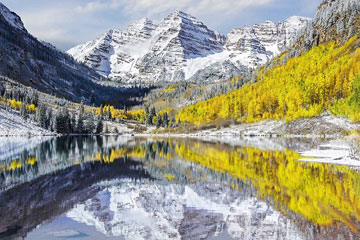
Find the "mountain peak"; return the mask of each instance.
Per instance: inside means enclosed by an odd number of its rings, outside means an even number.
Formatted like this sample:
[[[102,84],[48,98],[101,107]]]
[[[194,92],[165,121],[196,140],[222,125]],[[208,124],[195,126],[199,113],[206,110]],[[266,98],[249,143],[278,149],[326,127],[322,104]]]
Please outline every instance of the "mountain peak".
[[[151,19],[150,19],[146,17],[145,17],[143,18],[142,18],[130,24],[127,28],[127,29],[130,28],[134,28],[141,29],[147,26],[154,25]]]
[[[149,35],[151,31],[153,31],[156,27],[156,26],[149,18],[145,17],[145,18],[140,19],[132,23],[125,29],[124,33],[131,34],[135,34],[142,33],[146,35]]]
[[[22,31],[26,31],[26,30],[22,21],[20,17],[15,13],[11,11],[4,5],[0,2],[0,13],[9,24],[13,27],[17,29]]]
[[[180,10],[175,10],[175,11],[168,15],[164,20],[169,20],[174,21],[178,20],[182,21],[186,20],[194,22],[199,22],[195,17],[191,15]]]
[[[232,30],[226,37],[211,29],[191,15],[177,9],[165,17],[158,25],[154,25],[150,19],[143,18],[133,23],[124,31],[118,31],[113,33],[111,43],[104,41],[97,41],[76,47],[68,52],[76,59],[94,68],[99,73],[109,77],[115,81],[134,82],[198,80],[196,81],[211,81],[215,79],[224,79],[239,74],[247,67],[252,68],[264,63],[277,54],[285,47],[287,47],[296,34],[305,24],[277,24],[271,21],[250,27],[245,27]],[[297,22],[295,17],[290,21]]]
[[[291,25],[302,25],[302,24],[310,22],[313,19],[311,18],[299,16],[292,16],[288,18],[283,22],[288,24]]]
[[[176,10],[171,14],[176,15],[182,17],[190,17],[195,18],[189,14],[184,12],[180,10]]]

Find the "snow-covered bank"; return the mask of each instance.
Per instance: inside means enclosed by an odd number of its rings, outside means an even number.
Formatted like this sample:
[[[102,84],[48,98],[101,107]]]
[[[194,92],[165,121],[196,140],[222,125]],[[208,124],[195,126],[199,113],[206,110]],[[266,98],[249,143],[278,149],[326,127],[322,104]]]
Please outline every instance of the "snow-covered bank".
[[[345,132],[357,129],[360,129],[360,124],[351,122],[348,118],[338,117],[330,115],[323,115],[317,117],[300,119],[290,122],[280,121],[263,121],[255,123],[234,125],[218,129],[217,128],[195,131],[191,133],[174,133],[169,131],[168,135],[165,131],[162,135],[198,137],[205,136],[221,137],[228,136],[239,136],[274,137],[287,137],[291,138],[296,137],[305,137],[309,138],[320,137],[332,138],[337,137],[342,137]],[[160,135],[158,134],[152,134],[149,130],[145,133],[152,135]]]
[[[358,167],[360,167],[360,159],[359,161],[360,156],[357,152],[357,150],[352,144],[351,140],[335,140],[330,142],[327,144],[321,145],[315,149],[313,149],[306,151],[300,153],[304,158],[298,161],[306,162],[323,163],[327,164],[344,165]]]
[[[315,137],[319,136],[324,137],[329,137],[342,136],[344,132],[353,130],[360,129],[360,124],[356,123],[352,123],[349,119],[345,118],[336,117],[329,115],[324,115],[322,116],[295,120],[290,122],[278,121],[266,121],[255,123],[230,126],[230,127],[210,132],[212,134],[218,135],[235,134],[246,136],[272,136],[295,137]]]
[[[36,126],[34,122],[26,121],[19,116],[18,114],[9,112],[2,109],[0,109],[0,136],[39,136],[54,135],[54,133]]]

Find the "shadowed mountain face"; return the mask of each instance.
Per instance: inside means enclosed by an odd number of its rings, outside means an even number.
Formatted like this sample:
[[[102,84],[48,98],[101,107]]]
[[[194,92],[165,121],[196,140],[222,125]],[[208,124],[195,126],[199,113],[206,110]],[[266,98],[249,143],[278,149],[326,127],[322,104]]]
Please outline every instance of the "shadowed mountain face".
[[[9,11],[4,5],[0,4],[0,50],[1,54],[0,63],[0,74],[47,93],[53,94],[73,100],[78,101],[82,98],[88,99],[97,84],[93,82],[100,81],[101,77],[95,72],[89,68],[76,62],[73,58],[59,51],[49,44],[41,42],[28,33],[20,19],[15,13]]]
[[[83,64],[79,63],[69,55],[58,50],[50,44],[40,41],[27,32],[19,16],[12,12],[2,4],[0,2],[0,76],[6,77],[24,85],[32,87],[46,93],[62,97],[75,102],[79,102],[83,99],[85,103],[94,103],[99,105],[103,102],[111,100],[115,101],[120,100],[125,103],[131,97],[137,97],[140,91],[136,89],[121,89],[118,84],[117,88],[101,86],[100,83],[106,79],[90,68]],[[7,79],[0,78],[0,84]]]

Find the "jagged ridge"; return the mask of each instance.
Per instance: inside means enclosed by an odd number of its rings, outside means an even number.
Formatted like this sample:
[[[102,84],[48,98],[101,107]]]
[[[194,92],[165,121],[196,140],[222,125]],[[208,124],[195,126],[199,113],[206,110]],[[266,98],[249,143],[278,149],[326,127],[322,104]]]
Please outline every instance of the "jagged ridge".
[[[181,11],[176,11],[166,17],[157,25],[147,18],[132,24],[123,31],[117,30],[111,30],[96,40],[74,47],[68,51],[74,58],[93,68],[99,73],[116,81],[135,82],[140,81],[144,82],[175,81],[189,80],[194,81],[208,81],[219,80],[238,75],[247,69],[263,64],[286,48],[296,38],[298,31],[304,27],[311,19],[300,17],[292,17],[283,22],[276,24],[269,21],[263,24],[258,24],[252,27],[245,27],[231,30],[227,37],[209,29],[194,17]]]

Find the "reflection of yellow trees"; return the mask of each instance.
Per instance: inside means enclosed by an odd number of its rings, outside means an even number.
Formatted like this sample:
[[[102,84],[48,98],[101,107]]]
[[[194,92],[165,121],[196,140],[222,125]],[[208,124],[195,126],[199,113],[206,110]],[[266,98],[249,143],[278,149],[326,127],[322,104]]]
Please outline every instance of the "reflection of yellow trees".
[[[321,225],[330,225],[338,221],[344,223],[354,231],[357,232],[359,228],[351,221],[355,219],[360,221],[360,176],[358,172],[351,170],[347,167],[335,167],[330,165],[316,164],[310,164],[306,165],[297,161],[299,154],[289,150],[283,152],[277,151],[263,151],[253,148],[238,148],[231,150],[218,149],[214,147],[205,147],[199,144],[189,146],[184,144],[176,145],[176,153],[182,158],[188,161],[198,163],[210,169],[227,174],[245,181],[250,181],[258,191],[261,197],[266,198],[271,197],[277,203],[296,213],[300,214],[312,222]]]
[[[175,159],[181,159],[198,164],[220,173],[224,173],[248,183],[255,187],[261,198],[266,199],[271,198],[280,209],[286,214],[286,209],[303,216],[311,222],[321,225],[329,225],[339,222],[343,223],[357,233],[360,227],[355,224],[360,220],[360,174],[351,168],[319,164],[306,164],[296,161],[300,157],[298,153],[289,150],[281,151],[266,151],[253,148],[243,148],[222,146],[197,142],[187,142],[179,140],[159,141],[154,143],[138,144],[134,146],[123,146],[116,148],[103,149],[96,154],[97,150],[83,157],[85,162],[98,161],[108,164],[125,157],[143,160],[147,157],[144,162],[144,166],[160,170],[160,175],[169,180],[177,179],[178,170],[184,173],[191,180],[206,177],[206,174],[198,174],[192,178],[192,164],[179,165]],[[21,160],[17,159],[5,165],[0,165],[0,171],[16,170],[22,167],[33,165],[38,161],[34,156]]]
[[[146,155],[146,148],[142,146],[137,146],[132,148],[113,148],[101,151],[95,154],[89,154],[84,157],[84,162],[100,161],[107,164],[112,163],[117,159],[126,157],[139,158],[144,158]],[[37,161],[36,156],[31,156],[25,159],[15,159],[11,161],[7,164],[0,164],[0,172],[15,170],[23,168],[27,166],[33,166]],[[76,161],[73,163],[76,165],[81,163],[76,160],[79,160],[75,157]],[[72,161],[73,157],[69,157],[68,161]]]
[[[105,163],[112,163],[115,161],[114,160],[126,157],[139,158],[144,158],[146,155],[146,150],[145,148],[141,146],[136,146],[138,147],[130,148],[121,148],[117,149],[113,148],[106,151],[101,151],[97,153],[94,157],[91,157],[87,158],[87,161],[101,161]]]
[[[32,166],[37,162],[37,158],[34,156],[30,156],[24,161],[20,160],[22,159],[17,159],[13,160],[8,164],[0,164],[0,172],[7,171],[9,171],[19,169],[25,166]]]

